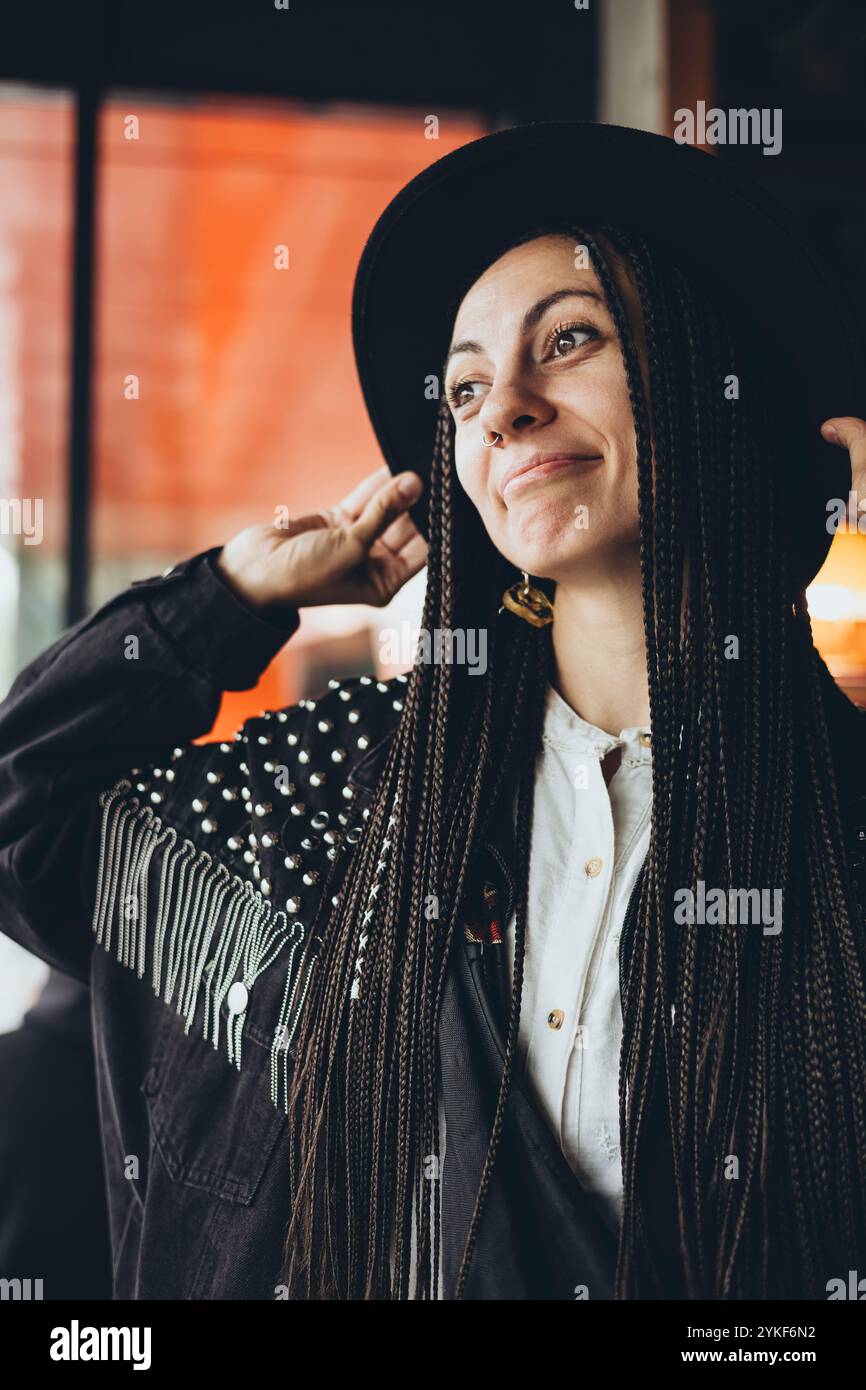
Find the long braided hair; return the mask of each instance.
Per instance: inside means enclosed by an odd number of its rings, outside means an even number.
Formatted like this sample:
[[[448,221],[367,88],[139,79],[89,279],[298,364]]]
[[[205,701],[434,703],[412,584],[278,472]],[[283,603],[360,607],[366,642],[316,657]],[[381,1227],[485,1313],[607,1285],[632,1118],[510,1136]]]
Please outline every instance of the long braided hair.
[[[805,593],[797,573],[790,513],[783,508],[785,442],[770,382],[708,283],[635,234],[558,227],[533,229],[519,240],[564,230],[587,248],[614,320],[629,384],[636,440],[642,591],[653,743],[651,832],[632,934],[623,944],[623,1031],[619,1094],[623,1190],[615,1296],[824,1297],[827,1278],[846,1272],[866,1250],[866,949],[847,861],[821,685],[829,675],[813,644]],[[469,678],[467,666],[416,661],[365,832],[333,903],[334,864],[307,941],[318,937],[317,965],[298,1035],[289,1105],[292,1212],[284,1247],[291,1298],[434,1298],[439,1296],[437,1030],[443,983],[477,844],[510,770],[517,773],[515,951],[507,1043],[498,1103],[455,1294],[463,1294],[500,1142],[517,1044],[525,940],[533,782],[551,661],[550,633],[499,611],[502,589],[515,578],[454,479],[452,417],[441,403],[428,493],[429,553],[423,628],[486,628],[488,671]],[[784,918],[778,935],[750,925],[675,925],[674,893],[700,882],[727,889],[782,889]],[[653,1096],[660,1097],[678,1239],[674,1250],[658,1250],[641,1185]],[[648,397],[611,253],[624,258],[640,297],[647,349]],[[360,989],[352,990],[360,937],[366,937]],[[372,922],[363,911],[375,881],[381,885]],[[723,388],[732,379],[749,383],[742,399]],[[667,1267],[677,1271],[670,1284],[647,1272]]]

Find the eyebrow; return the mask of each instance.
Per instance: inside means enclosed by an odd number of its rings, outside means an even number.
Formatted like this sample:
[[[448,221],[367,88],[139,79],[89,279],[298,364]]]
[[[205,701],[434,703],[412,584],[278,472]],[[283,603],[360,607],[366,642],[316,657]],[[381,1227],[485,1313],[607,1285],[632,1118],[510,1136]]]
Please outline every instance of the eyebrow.
[[[602,296],[595,291],[570,287],[557,290],[539,300],[526,311],[520,325],[520,333],[523,337],[534,328],[549,308],[564,299],[572,297],[584,297],[593,299],[600,303],[604,302]],[[446,371],[452,357],[461,352],[483,353],[486,349],[476,340],[464,339],[452,345],[445,360],[444,371]]]

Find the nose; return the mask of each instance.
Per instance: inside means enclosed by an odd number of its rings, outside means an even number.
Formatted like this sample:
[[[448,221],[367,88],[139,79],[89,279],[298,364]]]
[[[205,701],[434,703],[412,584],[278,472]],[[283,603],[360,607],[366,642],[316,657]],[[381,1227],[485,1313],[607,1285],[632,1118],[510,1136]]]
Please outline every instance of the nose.
[[[513,381],[493,386],[486,396],[478,413],[480,432],[489,434],[495,431],[502,436],[503,442],[520,437],[535,426],[549,422],[555,413],[552,405],[517,381]]]

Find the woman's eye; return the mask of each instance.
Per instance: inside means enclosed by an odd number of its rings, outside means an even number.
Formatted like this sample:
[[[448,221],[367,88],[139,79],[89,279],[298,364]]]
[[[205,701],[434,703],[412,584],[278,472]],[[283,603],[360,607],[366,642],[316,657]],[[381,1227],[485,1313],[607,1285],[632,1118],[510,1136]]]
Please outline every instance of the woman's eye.
[[[459,408],[474,399],[475,392],[472,389],[476,383],[467,380],[460,382],[449,388],[447,394],[449,402],[453,408]]]
[[[563,345],[563,352],[557,355],[562,355],[575,350],[598,335],[594,328],[586,325],[575,324],[573,325],[561,325],[553,330],[548,340],[552,348],[558,349]]]

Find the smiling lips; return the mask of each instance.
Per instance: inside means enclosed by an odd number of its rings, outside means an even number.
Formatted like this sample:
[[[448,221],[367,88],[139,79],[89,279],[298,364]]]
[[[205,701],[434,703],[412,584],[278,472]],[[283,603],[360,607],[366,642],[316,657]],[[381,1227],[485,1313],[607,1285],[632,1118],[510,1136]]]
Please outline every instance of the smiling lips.
[[[500,491],[504,500],[514,491],[561,470],[585,463],[599,462],[601,456],[592,456],[564,453],[540,453],[534,455],[522,464],[515,464],[506,472],[500,485]]]

